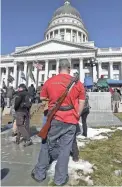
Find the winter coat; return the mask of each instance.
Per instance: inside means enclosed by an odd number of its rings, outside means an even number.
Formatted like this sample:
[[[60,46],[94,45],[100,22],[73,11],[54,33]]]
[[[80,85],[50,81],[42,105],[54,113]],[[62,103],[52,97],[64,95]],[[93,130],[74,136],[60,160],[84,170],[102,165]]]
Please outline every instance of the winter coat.
[[[33,97],[35,94],[35,88],[32,86],[31,85],[28,89],[28,91],[29,95]]]
[[[9,87],[7,90],[7,98],[8,98],[12,99],[15,91],[14,90],[12,87]]]
[[[29,94],[27,91],[23,90],[24,91],[19,91],[16,95],[14,108],[16,112],[26,112],[30,110],[31,106],[31,102]]]

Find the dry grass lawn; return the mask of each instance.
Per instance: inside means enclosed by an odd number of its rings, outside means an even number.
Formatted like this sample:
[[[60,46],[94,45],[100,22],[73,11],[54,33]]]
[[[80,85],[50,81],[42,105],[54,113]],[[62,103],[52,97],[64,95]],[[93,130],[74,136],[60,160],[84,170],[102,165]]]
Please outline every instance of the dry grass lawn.
[[[114,173],[115,170],[122,170],[122,135],[122,131],[117,130],[115,133],[113,133],[111,137],[110,136],[108,140],[103,140],[93,141],[89,144],[82,150],[80,152],[80,158],[86,160],[95,165],[97,169],[96,168],[92,174],[91,173],[91,178],[93,181],[94,185],[99,186],[122,186],[122,175],[117,177]],[[84,185],[83,181],[79,181],[79,185],[82,186]],[[118,163],[114,161],[116,160],[121,161],[121,163]]]

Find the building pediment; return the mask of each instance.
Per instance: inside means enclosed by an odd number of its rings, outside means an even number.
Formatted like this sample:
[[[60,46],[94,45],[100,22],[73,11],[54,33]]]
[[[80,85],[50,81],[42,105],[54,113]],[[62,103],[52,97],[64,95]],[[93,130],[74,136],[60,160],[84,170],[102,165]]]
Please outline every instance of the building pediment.
[[[80,51],[78,50],[84,51],[89,50],[87,51],[91,50],[95,50],[95,48],[90,46],[87,46],[84,44],[85,45],[81,44],[74,44],[69,42],[56,40],[54,39],[51,40],[42,42],[41,42],[26,48],[26,49],[18,51],[12,54],[13,55],[29,55],[36,54],[41,53],[39,54],[48,53],[61,52],[76,51]]]

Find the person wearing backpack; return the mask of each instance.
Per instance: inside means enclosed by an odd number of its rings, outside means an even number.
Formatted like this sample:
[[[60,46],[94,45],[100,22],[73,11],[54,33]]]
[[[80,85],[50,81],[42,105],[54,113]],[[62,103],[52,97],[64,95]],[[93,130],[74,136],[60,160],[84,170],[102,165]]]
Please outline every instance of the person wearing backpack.
[[[31,145],[32,143],[32,141],[30,137],[30,130],[29,126],[30,120],[30,110],[32,103],[31,104],[31,99],[29,98],[29,94],[27,89],[25,85],[26,84],[20,84],[19,87],[17,95],[16,95],[14,108],[16,112],[16,122],[18,133],[17,131],[16,142],[18,145],[20,142],[20,137],[22,134],[25,143],[24,144],[25,147]]]

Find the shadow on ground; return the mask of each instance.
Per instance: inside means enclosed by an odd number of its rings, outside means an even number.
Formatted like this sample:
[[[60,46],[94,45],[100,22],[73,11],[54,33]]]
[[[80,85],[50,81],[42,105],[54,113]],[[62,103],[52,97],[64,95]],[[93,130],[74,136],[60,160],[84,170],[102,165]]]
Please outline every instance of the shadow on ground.
[[[2,169],[1,170],[1,180],[2,180],[6,177],[10,170],[8,168],[4,168]]]

